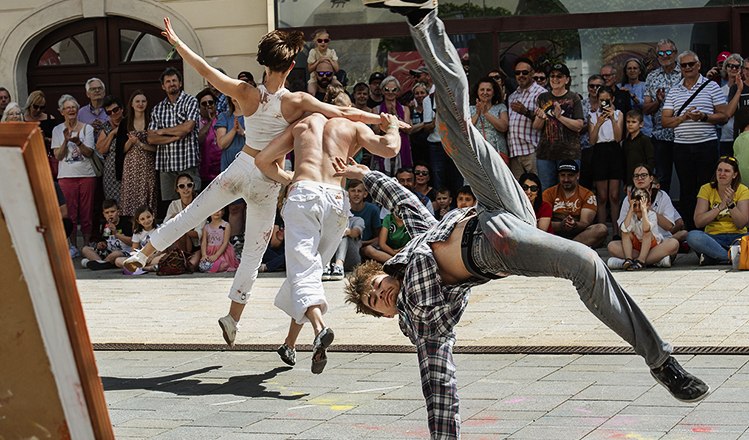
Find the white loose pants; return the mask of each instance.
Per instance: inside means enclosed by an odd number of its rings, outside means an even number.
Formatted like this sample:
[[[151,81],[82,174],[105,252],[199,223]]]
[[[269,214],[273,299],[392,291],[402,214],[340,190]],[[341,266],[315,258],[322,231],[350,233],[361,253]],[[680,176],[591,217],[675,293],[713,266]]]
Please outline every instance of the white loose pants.
[[[309,322],[304,313],[311,306],[320,305],[323,315],[327,312],[328,306],[321,280],[324,265],[328,264],[337,249],[347,225],[350,208],[347,191],[338,186],[309,181],[300,181],[291,184],[282,212],[285,225],[285,249],[287,277],[276,296],[274,304],[289,315],[299,324]]]

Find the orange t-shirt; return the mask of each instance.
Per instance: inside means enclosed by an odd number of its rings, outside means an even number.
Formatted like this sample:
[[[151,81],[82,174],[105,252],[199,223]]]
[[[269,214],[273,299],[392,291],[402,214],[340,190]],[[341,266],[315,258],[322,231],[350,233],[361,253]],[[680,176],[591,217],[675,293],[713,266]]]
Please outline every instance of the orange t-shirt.
[[[547,189],[543,193],[543,201],[548,202],[552,207],[553,214],[551,220],[558,221],[562,221],[567,215],[571,215],[575,220],[580,220],[581,213],[583,208],[587,208],[597,211],[597,201],[595,195],[589,190],[579,185],[574,193],[570,197],[566,197],[565,193],[560,184]]]

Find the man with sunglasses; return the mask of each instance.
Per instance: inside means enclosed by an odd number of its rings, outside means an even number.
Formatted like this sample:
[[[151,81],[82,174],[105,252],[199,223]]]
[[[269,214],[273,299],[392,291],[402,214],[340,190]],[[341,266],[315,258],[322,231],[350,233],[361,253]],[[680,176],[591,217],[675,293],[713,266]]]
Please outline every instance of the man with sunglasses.
[[[334,68],[330,61],[325,59],[318,62],[315,69],[316,79],[316,90],[314,95],[318,100],[323,101],[328,87],[333,81],[335,78],[335,73]]]
[[[515,61],[514,70],[515,79],[518,87],[508,98],[509,107],[509,128],[508,132],[510,161],[510,168],[513,174],[517,178],[524,173],[529,172],[537,174],[536,152],[540,139],[541,131],[533,126],[538,97],[548,90],[536,83],[532,78],[536,74],[533,62],[527,58],[519,58]]]
[[[550,88],[548,78],[548,76],[544,69],[540,69],[540,70],[534,73],[532,77],[532,79],[534,82],[548,91]]]
[[[683,79],[680,83],[673,86],[667,95],[662,110],[662,125],[666,128],[672,128],[674,132],[673,158],[680,185],[680,210],[688,230],[695,229],[694,214],[699,188],[705,183],[709,181],[713,175],[719,154],[719,148],[715,125],[727,122],[727,106],[726,99],[718,84],[700,74],[701,63],[696,53],[688,50],[679,54],[678,60]]]
[[[661,39],[656,46],[657,59],[660,66],[647,75],[643,109],[645,115],[653,115],[652,143],[655,149],[656,163],[656,170],[661,189],[668,193],[672,179],[673,157],[673,144],[674,136],[673,129],[664,127],[662,123],[662,108],[669,90],[681,81],[681,71],[676,63],[677,51],[676,43],[668,39]]]
[[[629,343],[651,369],[651,375],[677,398],[689,401],[702,400],[710,390],[708,386],[682,369],[671,354],[671,346],[661,338],[634,301],[617,282],[596,252],[585,246],[542,231],[536,227],[536,218],[529,200],[494,148],[488,144],[468,119],[469,102],[468,83],[457,52],[437,14],[436,0],[414,3],[401,0],[365,0],[367,5],[388,7],[407,16],[415,45],[430,69],[441,71],[435,78],[437,98],[447,106],[438,119],[445,147],[471,186],[478,200],[478,207],[454,210],[439,222],[431,218],[415,196],[388,177],[363,165],[337,160],[335,165],[341,176],[362,179],[374,198],[403,219],[412,240],[382,267],[370,262],[360,266],[349,279],[346,289],[347,300],[360,312],[380,317],[398,318],[400,329],[416,347],[431,439],[460,439],[459,397],[453,350],[456,340],[455,328],[467,307],[471,288],[511,273],[522,276],[553,276],[571,279],[580,298],[595,316]]]

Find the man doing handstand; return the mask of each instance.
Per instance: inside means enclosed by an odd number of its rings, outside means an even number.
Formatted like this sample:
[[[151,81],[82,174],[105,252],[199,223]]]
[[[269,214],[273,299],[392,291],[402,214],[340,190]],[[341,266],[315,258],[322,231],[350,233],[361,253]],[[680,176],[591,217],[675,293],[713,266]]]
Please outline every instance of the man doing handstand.
[[[403,219],[412,239],[403,250],[382,267],[369,262],[355,270],[347,287],[347,300],[355,304],[359,312],[388,317],[398,316],[401,330],[416,345],[431,438],[458,438],[460,434],[459,400],[457,395],[456,370],[452,354],[455,337],[454,329],[466,307],[471,287],[487,282],[501,274],[562,277],[571,280],[584,304],[595,316],[629,343],[646,362],[654,378],[679,400],[691,402],[704,398],[710,390],[705,383],[685,371],[671,355],[671,346],[662,339],[633,300],[616,281],[596,252],[581,244],[537,230],[532,206],[499,155],[470,122],[467,80],[458,55],[437,15],[436,0],[415,3],[402,0],[373,2],[407,13],[414,42],[435,82],[437,101],[442,111],[438,114],[437,123],[444,147],[473,190],[478,202],[477,207],[454,210],[437,223],[413,194],[379,172],[368,171],[367,167],[336,160],[340,176],[362,179],[374,199]]]

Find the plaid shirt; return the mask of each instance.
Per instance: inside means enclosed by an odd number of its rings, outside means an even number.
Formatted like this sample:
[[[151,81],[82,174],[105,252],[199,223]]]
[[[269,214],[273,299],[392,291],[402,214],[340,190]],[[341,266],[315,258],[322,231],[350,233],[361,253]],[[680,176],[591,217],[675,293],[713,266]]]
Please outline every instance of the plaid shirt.
[[[667,73],[660,67],[649,73],[646,80],[645,96],[649,96],[653,101],[657,101],[657,93],[658,89],[663,89],[667,95],[672,87],[676,86],[682,81],[682,77],[678,63],[675,68],[671,73]],[[658,140],[669,141],[674,141],[674,128],[663,128],[662,123],[662,112],[665,102],[665,98],[659,108],[653,115],[653,124],[652,137]]]
[[[438,223],[429,213],[416,196],[392,179],[377,171],[372,171],[365,176],[364,182],[368,191],[376,201],[402,218],[412,240],[384,265],[384,271],[402,281],[397,303],[400,328],[417,348],[423,393],[425,397],[428,414],[428,423],[432,438],[458,438],[460,434],[459,402],[452,351],[455,341],[454,327],[459,321],[467,304],[471,287],[485,282],[469,282],[457,285],[445,286],[441,284],[438,267],[429,243],[446,241],[457,223],[473,212],[474,208],[453,210]]]
[[[173,104],[167,97],[154,107],[148,129],[153,130],[174,127],[190,120],[196,121],[193,131],[183,138],[175,142],[158,146],[156,154],[156,169],[163,172],[181,171],[198,165],[200,160],[198,137],[198,129],[200,116],[197,99],[181,90],[178,100]]]
[[[535,152],[540,140],[541,131],[532,128],[532,119],[514,111],[510,107],[509,112],[509,131],[508,133],[510,157],[521,156],[531,154]],[[508,97],[508,103],[519,101],[533,114],[537,107],[537,100],[539,95],[547,91],[541,86],[534,82],[526,90],[517,89]]]

